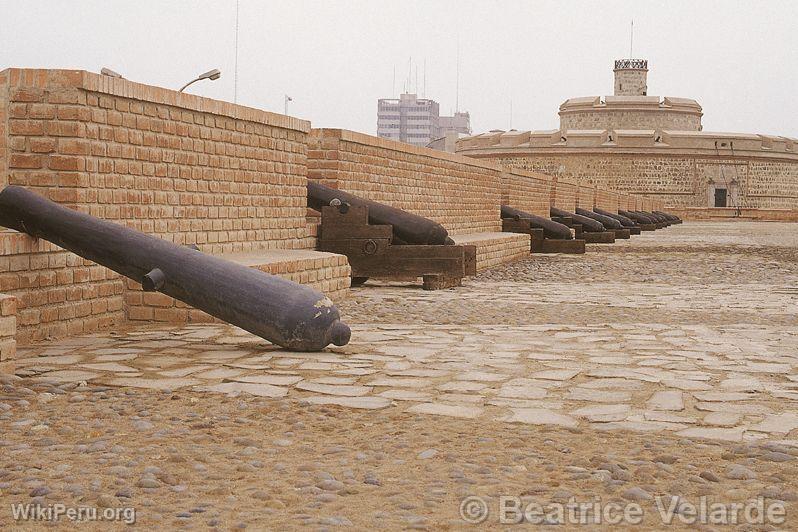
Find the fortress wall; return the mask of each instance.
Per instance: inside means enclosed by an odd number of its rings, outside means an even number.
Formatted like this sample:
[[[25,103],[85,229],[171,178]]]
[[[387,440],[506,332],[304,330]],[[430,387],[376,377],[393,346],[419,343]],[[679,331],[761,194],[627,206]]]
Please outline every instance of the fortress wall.
[[[571,178],[584,178],[600,189],[616,190],[661,199],[664,208],[705,208],[710,206],[710,184],[729,187],[736,183],[738,203],[743,207],[769,209],[798,209],[798,161],[726,156],[721,158],[698,155],[564,153],[560,155],[548,154],[509,156],[505,154],[494,159],[502,164],[527,170],[561,175]]]
[[[350,131],[337,129],[312,129],[308,139],[308,177],[357,195],[398,207],[439,222],[453,235],[501,231],[500,206],[502,195],[502,170],[498,165],[458,155],[410,145]]]
[[[0,178],[3,184],[23,185],[69,207],[182,244],[197,243],[203,251],[214,254],[272,248],[305,249],[314,245],[306,227],[306,137],[310,127],[306,121],[115,78],[74,70],[9,69],[0,72]],[[125,283],[117,274],[44,241],[4,229],[0,233],[0,292],[18,296],[17,339],[21,342],[88,332],[125,322]]]
[[[577,207],[589,210],[592,210],[595,205],[596,197],[596,187],[584,180],[579,183],[577,199]]]
[[[570,130],[641,129],[667,129],[691,131],[698,131],[701,127],[701,115],[665,110],[644,111],[618,110],[609,110],[603,111],[592,110],[588,111],[578,111],[560,112],[560,118],[561,129],[565,131]]]
[[[552,178],[548,175],[511,168],[507,168],[502,173],[502,204],[533,214],[546,217],[549,215],[551,190],[552,186]]]
[[[573,178],[562,176],[557,176],[553,181],[551,200],[551,206],[572,212],[576,209],[579,187],[578,180]]]
[[[597,188],[595,198],[595,207],[612,212],[618,212],[620,196],[617,192],[607,189]]]

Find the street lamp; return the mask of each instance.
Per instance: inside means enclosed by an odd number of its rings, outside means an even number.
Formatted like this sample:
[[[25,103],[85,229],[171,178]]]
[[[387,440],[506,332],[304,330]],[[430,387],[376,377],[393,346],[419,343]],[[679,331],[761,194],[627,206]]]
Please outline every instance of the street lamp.
[[[208,79],[212,81],[216,80],[220,78],[221,74],[220,70],[216,69],[211,70],[200,75],[195,79],[187,83],[182,87],[180,88],[178,92],[183,92],[187,87],[196,82],[201,80]]]

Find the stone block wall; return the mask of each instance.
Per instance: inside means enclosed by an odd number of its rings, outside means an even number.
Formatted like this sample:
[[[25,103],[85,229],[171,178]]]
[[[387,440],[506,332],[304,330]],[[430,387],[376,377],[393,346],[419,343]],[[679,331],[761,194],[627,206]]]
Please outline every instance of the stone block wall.
[[[511,167],[589,181],[599,189],[615,190],[660,200],[665,208],[692,209],[714,207],[714,188],[726,188],[729,192],[729,206],[742,208],[771,210],[775,209],[798,210],[798,143],[795,139],[757,135],[688,131],[617,131],[614,142],[607,142],[609,131],[592,130],[588,131],[569,131],[561,136],[547,132],[534,132],[482,135],[464,139],[458,145],[458,153]],[[510,146],[505,144],[505,138],[527,140]],[[542,143],[533,143],[532,138],[542,139]],[[634,142],[626,142],[627,137],[633,137]]]
[[[484,232],[500,231],[501,169],[497,165],[435,150],[418,147],[350,131],[337,129],[312,129],[308,138],[308,178],[320,180],[326,184],[357,195],[394,206],[439,222],[453,235]]]
[[[507,168],[502,174],[502,204],[536,215],[548,217],[549,213],[552,182],[551,176],[535,172],[527,172],[519,169]]]
[[[310,249],[314,243],[306,224],[307,121],[82,71],[11,69],[0,72],[0,184],[22,185],[69,207],[182,244],[197,244],[203,252],[218,254],[265,249]],[[18,340],[22,342],[89,332],[125,321],[125,283],[117,274],[49,244],[12,231],[0,231],[0,292],[18,296]]]

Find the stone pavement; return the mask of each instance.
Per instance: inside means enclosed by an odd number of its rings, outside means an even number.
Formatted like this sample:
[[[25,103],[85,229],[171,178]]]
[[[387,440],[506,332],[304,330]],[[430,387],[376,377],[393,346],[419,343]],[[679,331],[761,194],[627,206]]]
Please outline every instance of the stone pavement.
[[[189,390],[212,394],[247,394],[376,411],[391,409],[411,413],[607,431],[667,432],[685,437],[738,441],[771,440],[798,447],[798,303],[796,255],[798,243],[789,224],[689,223],[610,245],[591,245],[586,256],[539,256],[484,274],[456,289],[434,292],[390,284],[357,288],[341,309],[354,331],[350,345],[317,353],[286,352],[234,327],[214,324],[186,326],[156,325],[19,348],[18,375],[38,381],[85,383],[162,390]]]

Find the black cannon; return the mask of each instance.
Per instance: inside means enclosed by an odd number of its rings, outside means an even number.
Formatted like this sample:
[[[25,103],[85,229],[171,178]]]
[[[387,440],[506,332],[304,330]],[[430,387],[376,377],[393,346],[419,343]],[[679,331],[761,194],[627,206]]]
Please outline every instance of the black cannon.
[[[619,221],[607,216],[604,216],[595,212],[580,208],[575,209],[576,214],[590,218],[599,222],[607,229],[622,229],[623,227]]]
[[[653,211],[655,214],[659,214],[664,216],[668,219],[674,224],[678,224],[682,223],[682,220],[677,216],[666,212],[660,211]]]
[[[638,225],[635,221],[627,217],[623,216],[619,214],[615,214],[597,207],[592,210],[597,213],[614,219],[619,221],[624,227],[632,228]]]
[[[312,288],[238,264],[205,254],[195,249],[174,244],[153,236],[64,207],[22,187],[9,185],[0,194],[0,225],[46,240],[142,284],[143,290],[161,292],[283,347],[294,350],[320,350],[330,344],[345,345],[350,339],[350,328],[341,321],[338,310],[328,298]]]
[[[605,216],[586,209],[576,207],[576,214],[593,219],[602,223],[608,232],[614,233],[615,239],[629,239],[631,234],[629,229],[623,227],[623,225],[617,220],[611,217]]]
[[[641,234],[641,230],[640,225],[633,220],[627,217],[617,214],[596,207],[592,210],[597,213],[614,219],[620,222],[622,226],[630,232],[630,235],[637,235]]]
[[[658,228],[657,223],[654,219],[647,216],[634,211],[619,210],[619,214],[633,220],[639,224],[642,231],[653,231]]]
[[[501,217],[507,219],[524,220],[528,220],[532,228],[543,229],[545,238],[567,240],[574,239],[569,227],[558,222],[516,209],[502,204],[501,209]]]
[[[353,206],[364,206],[368,208],[368,223],[375,225],[389,225],[393,227],[394,244],[402,243],[426,245],[451,245],[455,243],[448,237],[448,231],[440,224],[428,219],[385,204],[366,199],[326,186],[309,179],[307,183],[307,198],[309,207],[320,212],[323,207],[332,205],[335,200]]]
[[[552,218],[560,218],[565,219],[570,218],[574,222],[582,225],[583,232],[605,232],[606,229],[602,223],[596,220],[584,216],[559,209],[555,207],[550,207],[550,214]]]
[[[636,211],[638,213],[648,217],[654,221],[657,224],[658,228],[663,228],[668,226],[671,224],[665,218],[661,216],[648,211]]]

